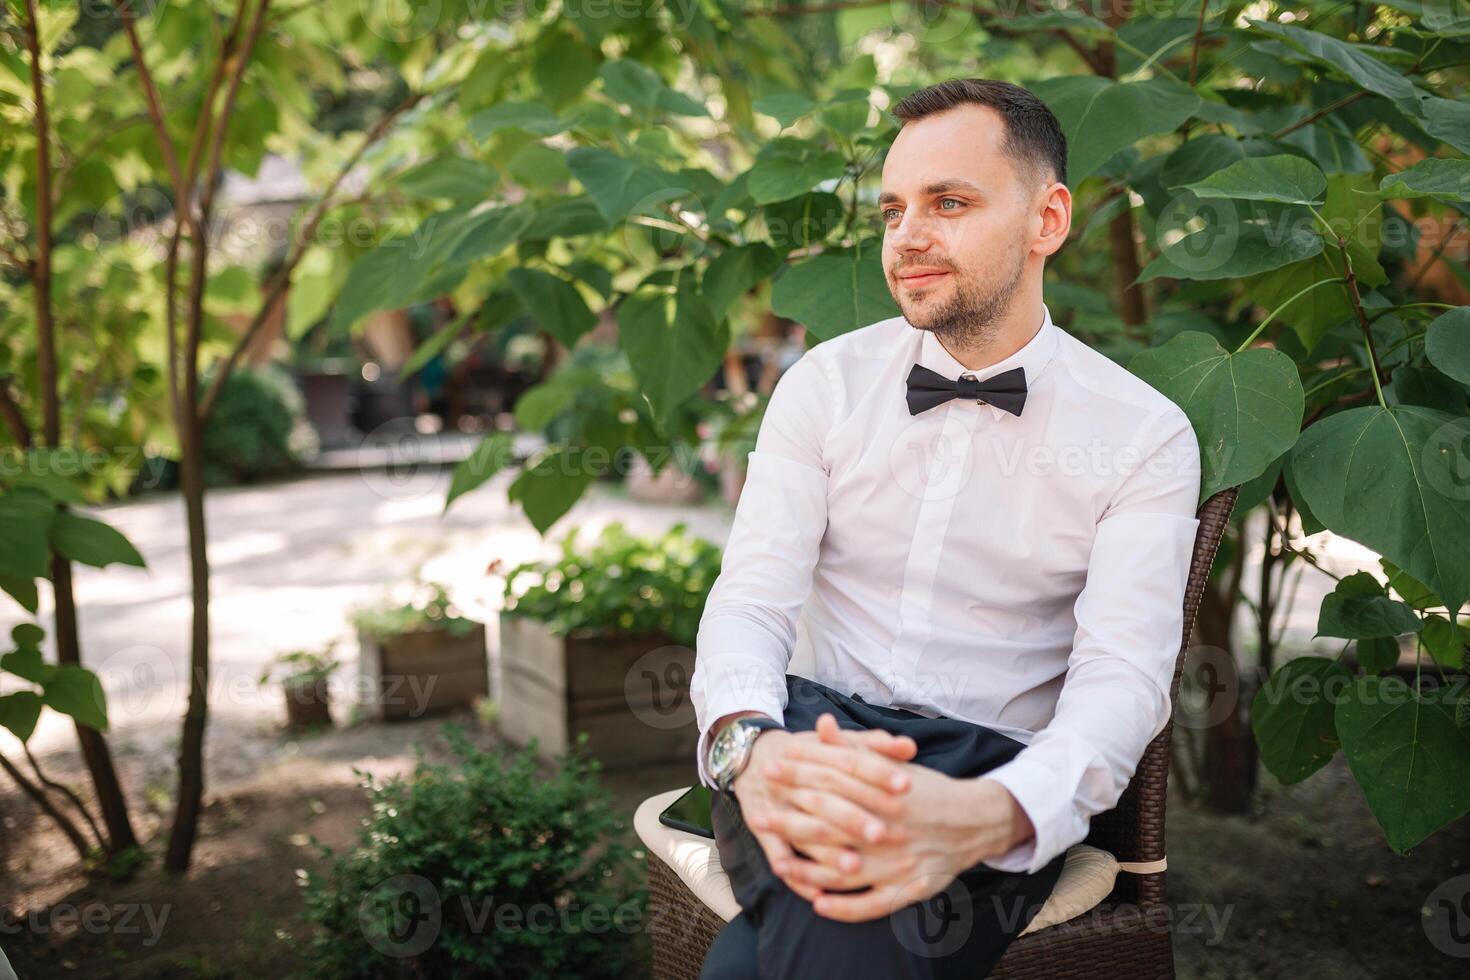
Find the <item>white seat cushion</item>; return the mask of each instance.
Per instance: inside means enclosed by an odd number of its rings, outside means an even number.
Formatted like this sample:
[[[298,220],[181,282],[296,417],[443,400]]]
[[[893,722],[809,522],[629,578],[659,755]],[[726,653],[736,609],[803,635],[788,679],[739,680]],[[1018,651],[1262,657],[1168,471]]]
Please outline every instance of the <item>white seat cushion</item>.
[[[659,814],[684,793],[686,789],[676,789],[649,798],[638,807],[634,819],[635,831],[649,852],[667,864],[699,900],[727,922],[740,912],[713,840],[666,826],[659,821]],[[1117,860],[1108,852],[1083,844],[1077,844],[1068,849],[1063,869],[1056,886],[1043,907],[1023,931],[1022,935],[1066,921],[1093,909],[1111,892],[1119,868]]]

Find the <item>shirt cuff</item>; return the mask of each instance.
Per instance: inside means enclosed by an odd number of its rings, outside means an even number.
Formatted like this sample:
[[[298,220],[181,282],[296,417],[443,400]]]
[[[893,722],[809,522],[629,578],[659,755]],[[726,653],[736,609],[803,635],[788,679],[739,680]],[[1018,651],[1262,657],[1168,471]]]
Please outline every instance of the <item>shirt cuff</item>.
[[[783,723],[787,696],[785,672],[771,670],[770,664],[755,661],[720,658],[699,667],[703,675],[699,687],[701,696],[696,699],[700,721],[700,733],[696,750],[696,761],[700,782],[713,789],[716,785],[705,766],[714,722],[733,713],[749,711],[756,712]]]
[[[1067,839],[1071,836],[1070,818],[1074,802],[1060,791],[1060,783],[1046,765],[1025,757],[1028,751],[1024,749],[1015,758],[980,777],[994,780],[1006,788],[1015,798],[1032,823],[1034,835],[1008,851],[981,862],[997,870],[1029,874],[1039,871],[1078,840]]]

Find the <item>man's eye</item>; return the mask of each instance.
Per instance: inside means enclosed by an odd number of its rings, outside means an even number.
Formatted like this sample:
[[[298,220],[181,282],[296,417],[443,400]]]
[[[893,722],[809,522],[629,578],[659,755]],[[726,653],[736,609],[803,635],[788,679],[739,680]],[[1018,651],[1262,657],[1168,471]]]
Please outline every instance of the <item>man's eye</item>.
[[[955,204],[957,207],[962,205],[962,203],[956,199],[947,198],[940,201],[941,207],[946,204]],[[953,208],[948,210],[954,210]]]
[[[898,209],[892,208],[884,209],[880,212],[881,219],[885,222],[892,220],[891,216],[896,213]]]

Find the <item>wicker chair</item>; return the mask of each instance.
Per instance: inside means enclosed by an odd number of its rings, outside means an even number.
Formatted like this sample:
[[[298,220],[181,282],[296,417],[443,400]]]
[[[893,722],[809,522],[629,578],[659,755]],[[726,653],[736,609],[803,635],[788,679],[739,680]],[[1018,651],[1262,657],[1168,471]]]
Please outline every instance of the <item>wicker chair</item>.
[[[1116,857],[1126,873],[1115,875],[1111,892],[1087,913],[1023,935],[1014,941],[991,976],[1011,980],[1018,978],[1172,978],[1174,974],[1169,909],[1165,903],[1165,806],[1173,719],[1147,748],[1132,779],[1115,808],[1093,818],[1086,843]],[[657,980],[695,980],[709,947],[726,920],[704,904],[652,846],[647,853],[653,977]],[[1171,699],[1177,699],[1180,675],[1199,604],[1217,549],[1235,503],[1238,489],[1232,487],[1209,498],[1198,511],[1200,521],[1185,596],[1183,635],[1171,689]]]

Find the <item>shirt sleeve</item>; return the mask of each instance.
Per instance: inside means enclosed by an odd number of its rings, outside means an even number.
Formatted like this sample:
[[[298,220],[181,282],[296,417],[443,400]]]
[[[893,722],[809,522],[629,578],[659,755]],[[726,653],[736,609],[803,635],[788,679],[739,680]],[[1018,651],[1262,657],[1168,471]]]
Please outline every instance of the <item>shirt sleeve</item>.
[[[714,720],[738,711],[756,711],[782,722],[787,701],[786,672],[795,645],[798,615],[811,588],[812,574],[826,527],[829,466],[822,452],[833,413],[834,393],[827,367],[808,351],[780,377],[772,392],[757,435],[719,573],[707,599],[696,637],[696,664],[689,686],[700,734],[696,759],[702,783],[713,786],[704,762]]]
[[[1088,834],[1091,817],[1116,805],[1151,740],[1161,732],[1171,713],[1170,691],[1183,628],[1183,602],[1198,523],[1199,453],[1196,436],[1182,412],[1170,421],[1167,438],[1125,477],[1097,524],[1084,587],[1075,603],[1076,632],[1054,718],[1010,761],[985,774],[1010,790],[1035,827],[1035,836],[985,863],[1002,871],[1034,873]]]

